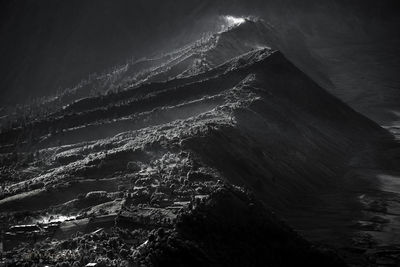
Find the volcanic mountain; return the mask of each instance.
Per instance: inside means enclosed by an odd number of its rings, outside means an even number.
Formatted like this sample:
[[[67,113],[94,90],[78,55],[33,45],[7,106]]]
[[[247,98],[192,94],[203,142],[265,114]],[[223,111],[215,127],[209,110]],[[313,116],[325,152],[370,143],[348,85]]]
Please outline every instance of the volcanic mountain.
[[[363,207],[358,198],[363,188],[370,188],[378,182],[372,178],[359,177],[361,170],[380,169],[396,171],[396,146],[392,135],[327,92],[289,61],[281,52],[269,47],[269,33],[262,21],[248,21],[204,38],[183,48],[158,57],[132,62],[84,82],[76,88],[31,109],[33,113],[15,117],[0,133],[3,188],[0,203],[2,217],[9,232],[28,223],[42,225],[40,237],[52,237],[62,241],[51,243],[44,238],[39,248],[15,247],[20,241],[18,234],[7,236],[6,243],[20,255],[34,251],[44,256],[47,248],[53,248],[45,260],[52,263],[67,252],[75,255],[65,260],[72,264],[87,248],[85,244],[97,239],[109,240],[97,251],[91,251],[89,259],[81,260],[78,264],[101,259],[109,263],[113,259],[164,266],[167,258],[188,264],[187,259],[178,256],[192,252],[198,265],[233,266],[224,264],[218,249],[231,256],[241,247],[252,247],[258,256],[243,252],[235,262],[243,263],[252,258],[256,267],[262,262],[274,266],[285,264],[284,257],[262,256],[264,250],[269,255],[278,247],[282,253],[307,263],[307,254],[318,267],[332,261],[338,266],[344,263],[331,254],[327,255],[287,228],[287,223],[309,240],[316,241],[335,248],[349,247],[356,236],[365,230]],[[362,253],[347,250],[341,255],[361,265],[382,255],[362,256],[366,248],[358,248]],[[240,243],[230,245],[214,242],[211,237],[214,232],[221,233],[220,241],[233,234],[240,238]],[[50,231],[48,223],[61,216],[69,218]],[[260,234],[266,239],[258,239],[253,224],[260,225]],[[281,222],[265,209],[271,209],[286,222]],[[225,218],[218,214],[226,209],[236,209],[238,213],[227,211]],[[375,222],[382,226],[385,219],[378,216]],[[271,229],[276,232],[279,237],[270,239]],[[212,251],[209,244],[219,244]],[[13,253],[6,255],[12,263]],[[266,220],[257,219],[254,212]],[[198,229],[206,233],[202,237]]]

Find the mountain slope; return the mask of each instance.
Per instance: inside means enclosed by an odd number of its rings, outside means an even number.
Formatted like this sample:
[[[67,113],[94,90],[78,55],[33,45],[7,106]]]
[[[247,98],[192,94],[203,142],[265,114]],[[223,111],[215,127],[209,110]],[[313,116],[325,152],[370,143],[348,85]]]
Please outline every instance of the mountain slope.
[[[175,228],[181,210],[189,209],[211,195],[221,183],[232,184],[251,190],[260,201],[313,241],[322,241],[333,246],[347,246],[355,231],[353,224],[362,217],[355,193],[359,185],[371,183],[357,179],[347,180],[353,170],[367,168],[396,169],[396,162],[386,150],[396,147],[392,136],[373,122],[356,112],[323,89],[295,66],[280,52],[265,47],[257,48],[265,35],[259,35],[258,23],[249,22],[219,35],[217,43],[212,38],[199,47],[185,48],[174,54],[177,59],[189,57],[194,63],[202,50],[207,68],[192,67],[186,60],[172,60],[148,72],[148,82],[140,82],[123,90],[103,95],[85,98],[31,120],[16,122],[0,133],[3,190],[0,202],[1,216],[8,222],[5,227],[39,220],[43,217],[73,216],[73,224],[67,221],[60,224],[55,232],[45,231],[44,236],[49,235],[63,239],[79,232],[88,234],[102,227],[109,232],[112,226],[143,231],[127,253],[133,257],[140,244],[159,227],[169,229]],[[248,31],[252,42],[232,47],[228,45],[243,39]],[[13,236],[8,240],[10,248],[19,241]],[[76,246],[67,243],[65,249],[73,250]],[[101,257],[104,251],[94,255],[94,259]],[[175,75],[173,79],[164,80],[171,75]],[[326,204],[328,208],[320,210]]]

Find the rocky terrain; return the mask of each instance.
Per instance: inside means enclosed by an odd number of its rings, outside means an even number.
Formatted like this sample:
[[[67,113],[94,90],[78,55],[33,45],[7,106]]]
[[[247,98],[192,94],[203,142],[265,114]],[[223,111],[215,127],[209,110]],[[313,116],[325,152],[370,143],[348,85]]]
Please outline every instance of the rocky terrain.
[[[112,266],[290,266],[303,263],[312,266],[398,266],[400,252],[399,227],[400,193],[397,177],[399,169],[399,146],[393,135],[330,94],[295,66],[280,52],[269,46],[271,36],[262,21],[248,19],[170,53],[127,63],[111,72],[83,82],[79,86],[43,103],[34,104],[5,118],[0,135],[1,169],[0,215],[4,248],[3,261],[12,266],[52,265],[63,266],[81,266],[93,261]]]

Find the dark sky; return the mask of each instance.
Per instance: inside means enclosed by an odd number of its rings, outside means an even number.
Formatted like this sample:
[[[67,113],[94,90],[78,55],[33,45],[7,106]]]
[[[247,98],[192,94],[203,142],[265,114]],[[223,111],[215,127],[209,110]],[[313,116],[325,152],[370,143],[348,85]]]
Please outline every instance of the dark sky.
[[[390,40],[396,35],[398,27],[397,10],[394,5],[395,1],[315,0],[176,0],[172,1],[158,0],[68,0],[1,0],[0,15],[0,69],[2,76],[0,83],[0,105],[11,104],[24,101],[33,97],[54,93],[59,88],[73,85],[91,73],[100,72],[117,64],[124,63],[126,59],[140,57],[179,46],[197,38],[200,34],[215,27],[215,18],[222,14],[245,15],[256,15],[275,25],[284,38],[290,39],[292,33],[303,36],[322,45],[332,45],[351,42],[381,41]]]

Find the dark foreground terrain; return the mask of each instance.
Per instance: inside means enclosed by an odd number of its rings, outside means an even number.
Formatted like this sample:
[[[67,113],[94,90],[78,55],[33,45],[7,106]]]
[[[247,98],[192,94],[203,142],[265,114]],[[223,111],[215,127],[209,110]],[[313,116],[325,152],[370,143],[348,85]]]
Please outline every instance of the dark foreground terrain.
[[[83,82],[59,96],[29,106],[7,117],[0,135],[1,169],[1,196],[0,203],[2,238],[4,246],[3,261],[10,266],[54,265],[63,266],[80,266],[92,262],[115,266],[398,266],[400,251],[400,191],[398,179],[400,148],[393,135],[331,95],[296,67],[280,52],[269,47],[268,30],[261,21],[245,21],[226,30],[203,38],[199,41],[160,57],[132,62]]]

